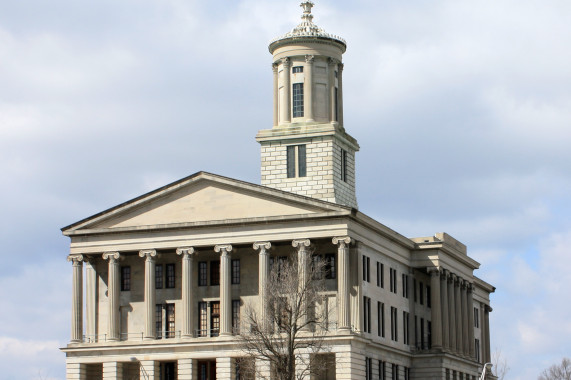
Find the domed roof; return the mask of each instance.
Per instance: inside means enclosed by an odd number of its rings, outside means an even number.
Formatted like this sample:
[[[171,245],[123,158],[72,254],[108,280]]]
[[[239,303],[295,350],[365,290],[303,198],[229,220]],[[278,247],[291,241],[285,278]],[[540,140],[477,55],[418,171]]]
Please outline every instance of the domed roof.
[[[313,21],[313,16],[311,13],[311,9],[314,5],[314,3],[310,1],[303,1],[300,5],[303,9],[303,13],[301,17],[302,21],[291,31],[280,37],[274,39],[270,42],[269,49],[272,54],[275,49],[283,45],[286,45],[293,42],[297,42],[306,40],[325,41],[329,40],[329,42],[339,45],[343,53],[346,49],[346,44],[345,40],[338,36],[327,33],[325,30],[317,26]]]

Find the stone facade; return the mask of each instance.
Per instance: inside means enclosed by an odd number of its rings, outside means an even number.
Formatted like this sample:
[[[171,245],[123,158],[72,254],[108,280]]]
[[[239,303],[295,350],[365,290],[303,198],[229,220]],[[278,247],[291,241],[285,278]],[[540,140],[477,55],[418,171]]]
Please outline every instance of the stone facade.
[[[244,327],[244,310],[249,306],[264,313],[263,300],[271,261],[294,255],[320,254],[332,258],[335,275],[327,279],[322,310],[328,310],[326,370],[312,380],[387,379],[412,380],[475,380],[490,359],[489,295],[495,288],[474,275],[480,264],[468,256],[466,246],[443,232],[429,237],[407,238],[358,211],[355,193],[355,156],[359,144],[343,129],[341,57],[346,42],[317,28],[312,21],[310,2],[304,2],[303,22],[291,32],[271,43],[270,50],[274,56],[274,128],[258,132],[262,161],[262,186],[203,172],[198,173],[61,229],[71,240],[69,257],[72,273],[71,338],[64,350],[66,355],[67,379],[82,380],[187,380],[240,379],[238,362],[245,357],[236,337]],[[293,98],[288,94],[291,82],[304,84],[304,97]],[[304,114],[293,117],[292,102],[304,100]],[[263,374],[271,374],[266,362],[258,358],[253,365]],[[296,65],[304,65],[304,71],[282,73]]]

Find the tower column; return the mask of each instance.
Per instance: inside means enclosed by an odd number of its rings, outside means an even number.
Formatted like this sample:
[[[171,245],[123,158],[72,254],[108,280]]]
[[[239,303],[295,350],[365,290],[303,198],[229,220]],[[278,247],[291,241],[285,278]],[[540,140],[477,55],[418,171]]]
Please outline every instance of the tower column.
[[[342,76],[344,65],[341,63],[339,63],[338,68],[338,119],[339,125],[344,126],[343,113],[343,95],[342,82],[343,84]]]
[[[108,269],[108,331],[107,340],[112,341],[119,341],[119,336],[120,325],[119,320],[120,296],[120,267],[119,262],[120,256],[119,252],[107,252],[103,254],[103,260],[109,260]]]
[[[282,71],[283,79],[283,85],[284,89],[283,93],[283,97],[281,100],[281,105],[282,121],[285,123],[291,123],[291,88],[290,67],[291,63],[289,58],[283,58],[282,61],[283,73]]]
[[[336,91],[335,74],[337,62],[333,58],[329,58],[328,62],[329,76],[329,118],[331,123],[337,122],[336,107],[337,103],[335,91]]]
[[[451,351],[456,352],[456,322],[455,293],[454,288],[455,290],[456,275],[452,274],[448,277],[448,302],[449,324],[450,322],[449,331],[449,335],[450,347]]]
[[[83,255],[76,255],[72,256],[68,256],[67,260],[72,262],[72,266],[73,270],[72,275],[72,306],[71,329],[71,342],[78,343],[83,341],[83,272]]]
[[[440,279],[441,299],[441,305],[442,327],[442,333],[443,349],[450,349],[449,334],[449,314],[448,307],[449,309],[448,300],[448,287],[447,283],[448,271],[446,270],[442,270]]]
[[[267,295],[266,288],[269,276],[269,254],[268,250],[272,247],[270,242],[257,242],[253,244],[253,250],[259,250],[259,282],[258,280],[259,294],[260,320],[262,321],[262,326],[259,327],[266,331],[267,325],[272,322],[267,322]]]
[[[440,272],[438,268],[429,268],[428,270],[431,277],[431,302],[432,300],[431,309],[432,331],[432,347],[437,350],[442,349],[442,329],[440,289]]]
[[[183,338],[188,338],[192,337],[193,315],[192,311],[193,299],[192,285],[193,259],[194,247],[186,247],[184,248],[178,248],[176,251],[177,255],[182,255],[182,305],[183,309],[182,312],[183,316],[182,333],[181,332]]]
[[[305,117],[307,122],[314,122],[313,101],[313,77],[314,55],[305,55],[305,82],[304,87],[305,91],[304,100],[304,111]]]
[[[339,265],[338,276],[338,298],[337,302],[338,308],[338,324],[337,329],[349,332],[350,330],[350,305],[349,286],[350,282],[349,253],[349,244],[351,243],[351,239],[348,235],[344,237],[334,237],[332,240],[333,244],[338,245],[338,261]]]
[[[231,276],[230,253],[232,250],[232,246],[228,244],[229,245],[216,245],[214,248],[214,252],[221,253],[220,260],[220,311],[221,315],[220,324],[220,336],[232,336],[231,311]]]
[[[279,95],[278,66],[277,62],[272,64],[273,78],[273,125],[274,127],[278,126],[279,122],[279,116],[278,112],[279,108]]]
[[[145,267],[144,290],[145,318],[144,340],[153,340],[157,338],[156,334],[155,317],[156,300],[155,285],[155,258],[157,254],[155,250],[142,250],[138,253],[140,257],[145,258]]]

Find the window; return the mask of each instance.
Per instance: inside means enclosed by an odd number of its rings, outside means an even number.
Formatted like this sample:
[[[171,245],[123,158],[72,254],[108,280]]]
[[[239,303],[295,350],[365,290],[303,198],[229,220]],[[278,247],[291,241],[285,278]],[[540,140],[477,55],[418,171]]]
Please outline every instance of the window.
[[[304,177],[307,175],[306,164],[306,145],[292,145],[287,147],[287,178]]]
[[[287,262],[287,256],[280,256],[276,257],[270,257],[269,264],[271,273],[273,270],[274,261],[277,261],[277,267],[276,269],[278,278],[279,278],[284,267]]]
[[[163,306],[162,304],[158,304],[156,305],[155,314],[155,322],[156,336],[158,339],[162,338],[163,324],[163,318],[162,320],[163,312]]]
[[[325,257],[325,278],[328,279],[336,279],[336,267],[335,254],[326,254]]]
[[[302,73],[303,71],[303,66],[296,66],[292,68],[292,72],[295,73]]]
[[[211,286],[215,286],[220,285],[220,261],[211,261],[210,264],[210,279],[211,277],[210,284]]]
[[[198,263],[198,286],[207,286],[207,262],[202,261]]]
[[[339,88],[335,87],[334,104],[334,113],[335,111],[334,119],[335,121],[339,121],[339,114],[338,95],[338,89]]]
[[[233,259],[231,262],[231,284],[240,284],[240,260],[238,259]]]
[[[404,378],[405,380],[409,380],[410,378],[410,368],[406,367],[404,367]]]
[[[402,293],[403,297],[408,298],[409,298],[408,291],[408,275],[404,274],[402,274]]]
[[[366,369],[365,367],[366,376],[366,380],[372,380],[372,358],[370,358],[366,357],[365,359]]]
[[[198,305],[198,329],[197,336],[199,337],[203,337],[208,335],[207,332],[207,303],[205,302],[199,302]]]
[[[166,288],[175,288],[175,264],[171,263],[172,264],[166,264]]]
[[[426,348],[425,341],[426,343],[425,336],[425,329],[424,318],[421,318],[420,321],[420,349],[424,350]]]
[[[240,300],[233,300],[232,303],[232,327],[233,333],[238,334],[239,334],[240,330]]]
[[[384,303],[380,302],[378,302],[377,312],[378,316],[377,315],[378,323],[378,336],[385,338],[385,320]]]
[[[171,303],[167,304],[166,305],[166,320],[167,324],[166,329],[166,338],[174,338],[175,336],[175,304]]]
[[[432,344],[431,327],[431,321],[427,321],[427,348],[430,349],[432,348]]]
[[[398,341],[398,324],[397,320],[398,312],[397,308],[393,307],[391,307],[391,339],[394,341]]]
[[[366,256],[362,256],[362,259],[363,281],[369,282],[370,280],[370,276],[369,278],[370,272],[370,258]]]
[[[162,289],[163,287],[163,265],[158,264],[158,265],[155,266],[155,288],[158,289]]]
[[[304,83],[294,83],[293,86],[293,117],[295,118],[304,116]]]
[[[385,380],[386,378],[386,363],[380,360],[378,362],[378,379],[381,380]]]
[[[215,337],[219,336],[220,326],[220,302],[216,301],[217,302],[211,302],[211,315],[210,319],[211,323],[211,332],[210,336]]]
[[[417,300],[417,284],[416,279],[413,279],[413,295],[414,301],[416,304]]]
[[[480,362],[480,341],[479,339],[475,339],[475,351],[476,361]]]
[[[396,294],[397,292],[397,273],[396,269],[390,268],[390,291]]]
[[[474,326],[475,328],[479,328],[479,310],[478,308],[474,308]]]
[[[426,304],[428,308],[431,308],[431,287],[427,285],[426,288]]]
[[[419,303],[422,305],[424,305],[424,286],[422,282],[419,282]]]
[[[130,266],[122,266],[121,269],[121,291],[130,291],[131,285],[131,270]]]
[[[347,152],[343,149],[341,149],[341,155],[340,153],[341,159],[341,180],[345,182],[347,182]]]
[[[403,343],[407,345],[409,344],[409,313],[405,311],[403,311]]]
[[[364,332],[370,333],[371,331],[371,299],[368,297],[364,296],[363,298],[364,302],[364,327],[363,325]]]
[[[384,264],[377,262],[377,286],[384,288]]]
[[[399,378],[398,373],[398,369],[399,371],[398,365],[394,364],[392,364],[392,379],[394,380],[398,380]]]

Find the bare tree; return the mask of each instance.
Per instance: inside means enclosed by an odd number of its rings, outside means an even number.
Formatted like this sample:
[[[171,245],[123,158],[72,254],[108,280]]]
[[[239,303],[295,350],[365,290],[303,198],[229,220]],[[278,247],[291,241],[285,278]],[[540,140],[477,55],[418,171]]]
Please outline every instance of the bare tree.
[[[563,358],[561,364],[555,364],[550,367],[542,372],[538,379],[539,380],[571,380],[571,359],[567,358]]]
[[[249,362],[248,371],[255,371],[258,378],[266,379],[271,376],[277,380],[290,380],[307,378],[311,374],[321,370],[329,363],[320,355],[328,352],[324,339],[328,326],[328,311],[323,300],[323,293],[325,289],[325,272],[327,268],[324,262],[308,254],[303,255],[300,259],[294,254],[288,259],[281,257],[274,261],[269,274],[267,283],[259,285],[265,287],[263,305],[250,305],[246,307],[244,324],[241,329],[240,338],[242,342],[242,349],[248,359],[242,362]],[[269,373],[255,366],[255,359],[262,359],[270,369]]]
[[[492,374],[497,377],[498,380],[504,380],[506,375],[510,369],[506,359],[503,355],[501,349],[496,348],[495,352],[491,356],[491,361],[493,366],[492,369]]]

